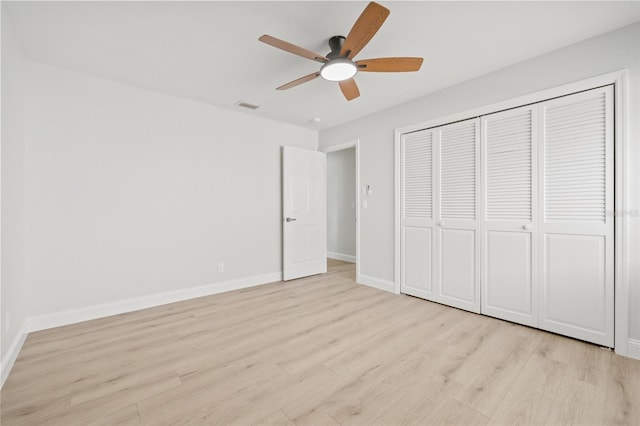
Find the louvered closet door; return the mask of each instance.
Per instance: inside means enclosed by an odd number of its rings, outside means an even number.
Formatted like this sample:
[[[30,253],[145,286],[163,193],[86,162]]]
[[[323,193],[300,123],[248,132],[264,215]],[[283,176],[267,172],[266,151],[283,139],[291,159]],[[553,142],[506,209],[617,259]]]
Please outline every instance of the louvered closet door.
[[[540,296],[541,311],[540,328],[611,347],[613,346],[613,300],[614,292],[613,225],[613,152],[613,110],[612,87],[605,87],[543,103],[541,109],[543,139],[540,145],[540,157],[545,162],[540,185],[543,190],[541,198],[542,210],[541,232],[542,236],[540,258],[542,264]]]
[[[531,326],[537,326],[537,277],[538,273],[537,254],[537,181],[536,156],[533,150],[537,135],[537,106],[529,106],[483,117],[481,124],[482,134],[482,180],[483,212],[482,216],[483,246],[481,253],[482,264],[481,286],[482,290],[481,311],[485,314]]]
[[[476,312],[480,310],[478,257],[479,247],[478,225],[479,153],[479,119],[474,119],[436,128],[438,189],[436,194],[437,218],[436,281],[438,285],[438,301],[459,308]]]
[[[434,133],[431,129],[403,135],[401,139],[401,225],[401,289],[402,293],[433,300],[433,266],[432,262],[434,242],[433,198],[433,165]]]

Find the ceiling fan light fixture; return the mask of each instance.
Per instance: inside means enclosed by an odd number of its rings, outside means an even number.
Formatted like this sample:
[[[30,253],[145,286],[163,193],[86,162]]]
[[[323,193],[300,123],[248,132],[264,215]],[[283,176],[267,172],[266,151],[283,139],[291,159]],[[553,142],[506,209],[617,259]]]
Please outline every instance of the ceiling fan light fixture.
[[[322,66],[320,72],[321,76],[326,80],[331,81],[343,81],[352,78],[357,72],[357,66],[350,60],[346,58],[334,58]]]
[[[304,48],[265,34],[259,37],[259,41],[285,51],[323,64],[320,70],[292,81],[276,88],[276,90],[286,90],[321,77],[326,80],[338,83],[339,87],[347,102],[360,97],[358,85],[353,77],[360,71],[365,72],[404,72],[419,71],[424,58],[414,57],[396,57],[376,58],[354,61],[355,56],[365,47],[380,28],[390,13],[388,9],[372,0],[365,8],[356,21],[346,37],[338,35],[332,36],[328,41],[330,52],[326,55],[322,55]]]

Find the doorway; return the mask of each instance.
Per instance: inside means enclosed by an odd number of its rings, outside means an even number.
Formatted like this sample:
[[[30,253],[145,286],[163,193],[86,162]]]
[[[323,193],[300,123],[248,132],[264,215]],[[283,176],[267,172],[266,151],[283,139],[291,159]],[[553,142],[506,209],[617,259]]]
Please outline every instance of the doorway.
[[[359,193],[358,140],[328,147],[323,150],[327,155],[327,258],[356,264],[356,275],[358,275],[359,231],[358,221],[359,215]]]

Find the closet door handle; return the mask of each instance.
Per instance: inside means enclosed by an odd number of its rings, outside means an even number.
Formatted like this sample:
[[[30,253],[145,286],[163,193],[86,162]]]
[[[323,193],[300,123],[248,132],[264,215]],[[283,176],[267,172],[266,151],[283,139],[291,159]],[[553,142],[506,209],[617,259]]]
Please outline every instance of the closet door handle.
[[[522,226],[522,229],[527,230],[527,231],[532,229],[532,225],[530,224],[526,224]]]
[[[296,221],[296,218],[287,217],[286,220],[286,222],[291,222]]]
[[[438,226],[442,227],[445,226],[445,222],[444,221],[440,221],[439,223],[438,221]]]

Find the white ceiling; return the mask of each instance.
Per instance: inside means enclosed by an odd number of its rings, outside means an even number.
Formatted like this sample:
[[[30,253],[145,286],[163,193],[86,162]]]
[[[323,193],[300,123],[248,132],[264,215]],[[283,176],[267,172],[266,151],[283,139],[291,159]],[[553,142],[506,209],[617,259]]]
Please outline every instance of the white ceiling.
[[[346,35],[367,2],[216,2],[8,2],[4,1],[27,58],[231,109],[239,109],[235,104],[241,100],[260,105],[260,109],[246,113],[312,128],[327,128],[371,113],[640,20],[640,1],[618,2],[419,2],[379,1],[392,11],[384,26],[355,59],[394,56],[422,56],[426,60],[418,73],[360,73],[355,77],[361,92],[360,98],[347,103],[336,84],[319,79],[286,91],[275,91],[277,86],[316,71],[320,64],[279,50],[258,41],[260,35],[269,34],[322,54],[328,53],[327,39],[334,35]],[[314,117],[320,118],[320,124],[310,123]]]

